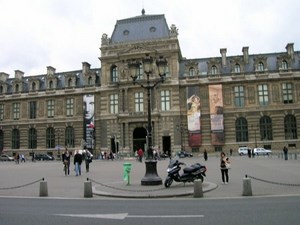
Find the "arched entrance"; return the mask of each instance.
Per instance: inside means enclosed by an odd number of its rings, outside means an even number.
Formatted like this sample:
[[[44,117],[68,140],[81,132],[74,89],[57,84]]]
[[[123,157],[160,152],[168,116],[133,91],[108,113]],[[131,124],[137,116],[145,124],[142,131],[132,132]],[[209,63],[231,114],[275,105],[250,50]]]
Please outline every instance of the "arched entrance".
[[[133,150],[134,152],[138,150],[140,148],[142,148],[144,152],[145,151],[145,147],[146,141],[147,132],[145,128],[141,127],[137,127],[139,128],[135,128],[135,130],[133,132]]]

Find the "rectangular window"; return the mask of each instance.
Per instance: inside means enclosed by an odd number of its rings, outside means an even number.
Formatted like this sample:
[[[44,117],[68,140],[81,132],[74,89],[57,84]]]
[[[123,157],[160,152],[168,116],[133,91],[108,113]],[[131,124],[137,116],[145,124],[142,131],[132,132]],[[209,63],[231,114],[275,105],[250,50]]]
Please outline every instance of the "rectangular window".
[[[37,109],[36,105],[37,105],[35,101],[31,101],[33,102],[29,102],[29,118],[32,119],[36,119],[36,115]]]
[[[20,103],[13,103],[13,120],[19,120],[20,118]]]
[[[114,94],[110,95],[110,113],[115,114],[119,113],[118,112],[118,96],[117,94]]]
[[[4,117],[4,104],[0,104],[0,121],[3,121]]]
[[[245,98],[244,87],[242,86],[235,86],[234,89],[234,98],[235,106],[239,107],[243,107],[245,103]]]
[[[52,118],[54,117],[55,105],[55,101],[53,100],[48,100],[47,103],[47,114],[48,118]]]
[[[284,104],[288,104],[293,103],[293,87],[291,83],[283,83],[282,85],[283,101]]]
[[[168,90],[165,90],[161,91],[161,109],[162,111],[166,111],[170,110],[170,91]]]
[[[258,90],[259,104],[262,105],[268,105],[269,101],[268,96],[268,86],[265,84],[261,84],[263,85],[258,85]]]
[[[68,117],[72,117],[74,114],[74,99],[72,98],[67,98],[66,105],[66,116]]]
[[[135,93],[135,112],[143,112],[144,110],[144,103],[143,96],[143,92],[139,92]]]

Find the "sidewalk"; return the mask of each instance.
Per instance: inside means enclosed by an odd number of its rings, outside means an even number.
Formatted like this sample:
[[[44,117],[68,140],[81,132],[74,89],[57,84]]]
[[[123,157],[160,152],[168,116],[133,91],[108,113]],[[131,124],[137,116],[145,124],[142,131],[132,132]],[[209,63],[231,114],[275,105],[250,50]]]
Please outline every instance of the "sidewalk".
[[[194,183],[183,184],[174,182],[169,188],[165,188],[164,185],[146,186],[141,186],[141,180],[145,174],[145,164],[132,159],[126,160],[111,161],[103,160],[94,160],[90,165],[90,173],[85,172],[85,164],[82,165],[82,176],[76,177],[71,164],[71,173],[68,177],[64,175],[62,162],[57,161],[53,162],[29,162],[17,164],[10,162],[0,162],[0,196],[18,196],[39,197],[39,180],[44,177],[48,187],[48,197],[84,198],[84,185],[88,177],[92,182],[94,198],[111,197],[134,198],[155,198],[170,197],[193,196],[194,188]],[[231,157],[232,167],[229,172],[230,179],[229,184],[225,185],[221,184],[221,176],[219,166],[219,158],[215,156],[209,156],[208,161],[204,162],[203,158],[199,157],[180,159],[188,165],[197,162],[207,165],[207,175],[202,186],[204,194],[204,198],[237,197],[242,196],[243,188],[243,178],[247,174],[255,178],[251,180],[253,196],[280,195],[300,195],[300,161],[292,159],[286,161],[277,157],[270,158],[266,157],[261,157],[251,158],[236,156]],[[161,177],[163,182],[167,174],[166,170],[168,165],[169,159],[158,161],[157,166],[158,175]],[[130,184],[123,180],[123,163],[132,163],[132,169],[130,175]],[[25,185],[35,181],[38,181],[35,184]],[[9,187],[23,186],[19,188],[11,188]]]

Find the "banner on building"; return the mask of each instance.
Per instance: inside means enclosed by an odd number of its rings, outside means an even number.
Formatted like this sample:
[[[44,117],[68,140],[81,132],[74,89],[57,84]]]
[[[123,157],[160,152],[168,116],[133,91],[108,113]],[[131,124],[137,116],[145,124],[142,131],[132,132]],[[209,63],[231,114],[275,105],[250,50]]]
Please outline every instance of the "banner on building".
[[[85,147],[88,149],[94,149],[94,138],[95,136],[94,131],[95,133],[94,124],[95,119],[94,110],[94,95],[92,94],[87,94],[83,96],[84,110],[84,133]]]
[[[187,114],[188,134],[188,142],[190,147],[197,147],[201,146],[202,142],[201,127],[200,118],[201,120],[201,112],[200,110],[201,106],[200,102],[201,103],[199,95],[199,87],[197,86],[186,87],[187,103]]]
[[[222,85],[220,84],[216,85],[209,85],[209,95],[210,109],[211,129],[211,141],[212,145],[224,145],[225,141],[224,130],[224,121],[223,108],[223,104]]]

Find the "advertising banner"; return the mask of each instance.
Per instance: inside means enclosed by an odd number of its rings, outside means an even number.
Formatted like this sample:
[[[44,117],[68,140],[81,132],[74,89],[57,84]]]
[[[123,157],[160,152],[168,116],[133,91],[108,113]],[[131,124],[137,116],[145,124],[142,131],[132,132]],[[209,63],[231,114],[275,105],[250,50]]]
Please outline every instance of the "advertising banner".
[[[224,137],[224,123],[223,108],[223,104],[222,85],[220,84],[216,85],[209,85],[209,95],[210,109],[211,129],[211,141],[212,145],[224,145],[225,142]]]
[[[95,133],[94,124],[95,119],[94,110],[94,95],[92,94],[85,94],[83,99],[85,112],[84,113],[84,120],[85,128],[84,132],[85,146],[87,149],[94,149],[94,131]]]
[[[188,142],[190,147],[197,147],[201,146],[202,142],[201,129],[201,122],[200,124],[201,112],[200,110],[201,106],[200,102],[201,103],[199,95],[199,87],[197,86],[186,87],[187,103],[187,115],[188,131],[189,137]]]

